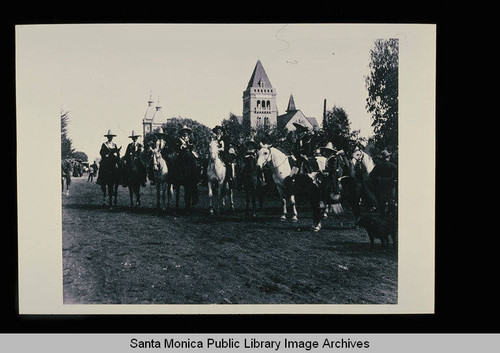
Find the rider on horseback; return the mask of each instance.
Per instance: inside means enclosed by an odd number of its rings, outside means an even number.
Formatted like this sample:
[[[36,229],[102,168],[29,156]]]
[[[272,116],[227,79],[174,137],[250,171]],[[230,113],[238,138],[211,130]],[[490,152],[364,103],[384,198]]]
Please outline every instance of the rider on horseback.
[[[378,156],[382,161],[376,164],[370,174],[370,178],[373,182],[374,187],[379,203],[380,210],[382,215],[385,215],[390,207],[397,204],[397,189],[398,169],[396,165],[390,161],[391,155],[387,150],[383,150],[379,156]]]
[[[99,163],[100,167],[99,168],[100,171],[102,171],[102,165],[105,161],[114,156],[118,156],[118,149],[116,144],[112,141],[113,139],[116,135],[111,132],[111,130],[108,130],[108,133],[103,137],[107,137],[107,141],[102,144],[101,148],[99,153],[101,157],[101,161]],[[97,184],[102,185],[102,177],[101,172],[100,172],[96,181]]]
[[[179,155],[185,155],[190,152],[191,152],[194,157],[197,158],[197,155],[195,151],[193,151],[194,144],[192,143],[189,135],[192,133],[192,129],[184,125],[179,131],[179,136],[176,142],[176,148]]]
[[[167,139],[168,135],[164,131],[166,130],[162,129],[163,132],[157,131],[153,133],[154,138],[148,142],[148,151],[154,150],[161,151],[161,156],[162,154],[163,159],[167,160],[167,148],[165,148],[167,143]],[[152,186],[155,185],[154,174],[154,166],[152,161],[152,157],[150,154],[148,160],[149,162],[147,168],[147,176]]]
[[[249,139],[251,140],[246,141],[244,145],[245,145],[244,159],[251,158],[256,159],[257,157],[257,152],[259,147],[257,143],[255,142],[253,138]],[[260,173],[258,173],[258,182],[260,186],[266,186],[265,176],[263,170],[260,170]]]
[[[340,197],[339,170],[339,158],[342,158],[343,150],[339,151],[335,148],[331,142],[328,142],[326,146],[320,148],[322,155],[327,159],[325,165],[325,169],[323,173],[325,183],[324,184],[325,187],[321,190],[326,191],[327,186],[330,186],[333,194],[332,201],[338,201]],[[330,195],[326,194],[324,199],[328,199]]]
[[[230,146],[230,137],[226,134],[224,129],[220,125],[216,125],[212,130],[215,134],[215,138],[218,142],[218,146],[219,156],[226,166],[226,181],[232,182],[234,178],[233,171],[234,164],[236,160],[236,153],[233,147]]]
[[[127,147],[124,157],[125,165],[124,172],[132,170],[135,168],[139,174],[141,182],[141,186],[144,187],[146,186],[146,168],[141,158],[143,151],[143,145],[137,142],[138,137],[142,135],[136,135],[133,130],[130,137],[132,141]],[[126,181],[122,182],[123,187],[127,187]]]
[[[296,141],[292,152],[292,156],[295,161],[295,165],[292,169],[291,176],[293,177],[300,173],[308,173],[312,172],[312,168],[310,160],[312,157],[313,152],[313,148],[310,134],[307,127],[297,123],[292,123],[296,128]]]
[[[197,185],[198,179],[197,175],[198,171],[197,163],[198,155],[194,150],[194,144],[191,140],[189,135],[192,133],[192,129],[185,125],[178,132],[179,136],[175,144],[175,148],[178,154],[174,162],[174,167],[177,183],[186,182],[186,180],[180,180],[186,177],[186,175],[192,175],[192,181],[190,178],[189,182],[192,183],[193,191],[193,205],[198,202],[198,194]]]

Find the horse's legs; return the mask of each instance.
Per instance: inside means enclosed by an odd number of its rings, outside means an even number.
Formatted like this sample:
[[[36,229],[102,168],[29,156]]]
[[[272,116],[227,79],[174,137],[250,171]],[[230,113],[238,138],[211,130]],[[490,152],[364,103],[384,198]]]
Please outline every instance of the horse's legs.
[[[160,210],[161,204],[160,206],[161,189],[161,184],[159,180],[155,180],[156,192],[156,197],[157,201],[156,206],[157,210]]]
[[[110,209],[112,209],[113,191],[113,184],[109,184],[107,185],[108,199],[108,205]]]
[[[319,190],[314,190],[312,193],[310,200],[310,204],[312,209],[312,214],[314,231],[317,232],[321,229],[321,221],[323,212],[321,202],[321,198],[319,192]]]
[[[220,212],[220,207],[221,201],[223,206],[224,206],[225,202],[223,195],[222,196],[223,183],[217,183],[216,198],[216,213],[219,214]],[[221,199],[222,197],[222,201]]]
[[[209,211],[210,215],[212,215],[214,214],[213,205],[213,193],[212,184],[210,180],[208,180],[207,184],[208,188],[209,206]]]
[[[134,189],[136,193],[136,207],[139,207],[140,205],[140,190],[141,184],[140,186],[140,181],[138,181],[136,187],[135,185]]]
[[[106,205],[106,185],[104,184],[101,185],[101,189],[103,196],[102,205]]]
[[[161,192],[161,198],[162,202],[161,207],[162,205],[162,211],[166,211],[166,198],[167,184],[165,180],[163,180],[161,184],[162,185]]]
[[[263,192],[262,187],[258,186],[256,186],[254,193],[254,195],[257,194],[257,197],[259,202],[259,206],[261,211],[263,210]]]
[[[252,195],[252,201],[253,215],[251,216],[255,217],[256,215],[256,188],[252,188],[251,197]]]
[[[185,210],[187,211],[190,210],[193,198],[193,194],[194,190],[193,190],[192,186],[185,186],[184,189]]]
[[[167,183],[169,182],[164,182],[166,183],[167,191],[168,200],[167,207],[168,209],[170,206],[170,202],[173,191],[174,193],[173,186],[174,185]]]
[[[117,206],[117,200],[118,188],[119,184],[115,183],[110,186],[112,189],[113,205],[116,206]]]
[[[297,222],[298,220],[298,218],[296,206],[295,195],[290,195],[290,200],[292,211],[292,222]]]
[[[180,185],[176,185],[174,188],[175,196],[176,208],[176,212],[180,211],[179,210],[179,197],[180,189]]]
[[[134,205],[133,202],[133,198],[134,190],[132,185],[128,185],[130,201],[130,206],[132,209]]]
[[[233,194],[233,190],[231,186],[229,189],[229,198],[231,210],[233,213],[235,210]]]

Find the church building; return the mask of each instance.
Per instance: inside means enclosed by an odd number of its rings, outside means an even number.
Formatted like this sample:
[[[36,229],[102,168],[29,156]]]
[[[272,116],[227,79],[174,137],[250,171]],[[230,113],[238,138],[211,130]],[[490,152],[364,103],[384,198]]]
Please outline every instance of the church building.
[[[150,97],[148,101],[148,105],[142,122],[143,126],[143,137],[161,127],[166,121],[164,113],[159,103],[159,98],[156,105],[157,106],[153,106],[154,100],[153,102],[150,93]]]
[[[302,111],[296,108],[294,100],[293,95],[290,95],[288,106],[285,114],[277,116],[277,126],[279,130],[284,128],[290,131],[295,130],[295,126],[292,124],[297,123],[308,128],[312,131],[319,131],[320,127],[315,117],[306,117],[302,112]]]
[[[272,85],[260,60],[258,60],[249,81],[246,89],[243,93],[243,115],[242,120],[244,124],[249,124],[251,128],[264,127],[276,127],[280,129],[284,128],[290,131],[295,129],[294,123],[298,123],[316,131],[321,129],[315,117],[306,117],[300,110],[296,109],[293,97],[291,94],[285,115],[278,115],[276,100],[277,91]]]
[[[278,113],[276,103],[276,89],[272,87],[272,85],[259,59],[258,60],[249,81],[246,89],[243,93],[243,123],[248,124],[253,128],[264,126],[276,126]]]

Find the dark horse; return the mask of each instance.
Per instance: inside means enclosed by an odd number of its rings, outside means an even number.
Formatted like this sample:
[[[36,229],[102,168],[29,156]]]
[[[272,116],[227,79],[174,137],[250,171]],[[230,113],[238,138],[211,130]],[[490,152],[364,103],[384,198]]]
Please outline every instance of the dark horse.
[[[106,195],[108,195],[109,201],[109,208],[113,210],[113,205],[117,207],[117,195],[118,187],[120,184],[121,172],[120,148],[115,148],[109,151],[109,156],[101,159],[99,171],[98,183],[101,185],[101,189],[103,193],[103,205],[106,205]]]
[[[311,209],[313,222],[312,229],[316,232],[321,229],[321,221],[323,206],[321,197],[322,193],[320,181],[320,172],[305,173],[304,171],[301,171],[293,177],[289,177],[285,178],[285,194],[294,195],[298,202],[304,202],[308,203]]]
[[[330,208],[337,214],[341,213],[344,208],[351,208],[354,218],[354,224],[358,223],[361,213],[361,204],[362,187],[361,182],[354,177],[352,166],[348,159],[341,155],[336,155],[329,159],[327,169],[318,175],[321,201],[324,205],[320,205],[324,208],[324,218],[327,218],[327,210]],[[321,228],[321,222],[318,227]]]
[[[252,203],[252,208],[253,212],[251,216],[256,217],[256,199],[258,199],[261,211],[263,207],[263,199],[262,174],[261,169],[257,165],[256,157],[252,155],[248,155],[243,158],[243,163],[240,174],[241,176],[241,180],[245,194],[246,202],[246,207],[245,214],[247,218],[250,213],[250,200]]]
[[[181,185],[184,189],[184,193],[185,209],[188,210],[198,202],[198,169],[197,162],[191,151],[181,151],[175,158],[172,163],[173,167],[171,173],[171,178],[170,180],[175,193],[176,207],[176,211],[179,211],[179,205],[180,191]]]
[[[363,191],[362,183],[355,177],[351,163],[347,159],[342,156],[337,156],[336,160],[337,162],[338,178],[340,182],[340,202],[343,208],[350,208],[354,217],[354,224],[357,224],[360,218],[361,212],[361,199]]]
[[[130,160],[124,161],[125,156],[121,161],[122,169],[122,176],[124,184],[128,186],[130,198],[130,206],[134,208],[134,194],[136,199],[135,207],[140,207],[140,195],[141,179],[141,175],[140,170],[141,166],[138,164],[141,162],[133,158],[128,159]]]

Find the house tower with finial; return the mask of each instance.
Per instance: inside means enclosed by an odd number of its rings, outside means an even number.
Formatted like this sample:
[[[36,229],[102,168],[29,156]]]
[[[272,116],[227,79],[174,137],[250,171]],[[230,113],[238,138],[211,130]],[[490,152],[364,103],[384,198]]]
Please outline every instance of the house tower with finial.
[[[278,114],[276,102],[276,89],[272,87],[271,83],[263,67],[263,66],[259,59],[256,64],[246,89],[243,93],[243,123],[248,124],[253,128],[264,126],[268,126],[269,127],[277,125],[277,118]]]
[[[154,101],[152,100],[151,91],[150,96],[148,101],[148,105],[143,119],[143,137],[159,128],[166,122],[165,119],[164,113],[161,106],[159,102],[159,96],[158,98],[156,106],[153,106]]]

